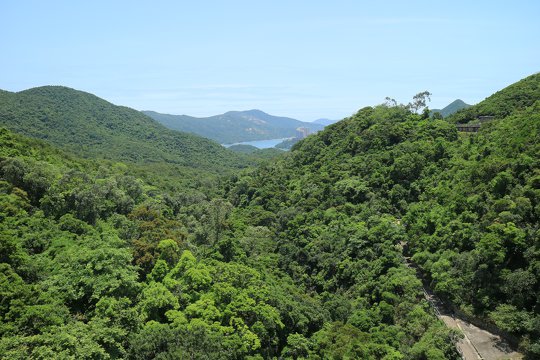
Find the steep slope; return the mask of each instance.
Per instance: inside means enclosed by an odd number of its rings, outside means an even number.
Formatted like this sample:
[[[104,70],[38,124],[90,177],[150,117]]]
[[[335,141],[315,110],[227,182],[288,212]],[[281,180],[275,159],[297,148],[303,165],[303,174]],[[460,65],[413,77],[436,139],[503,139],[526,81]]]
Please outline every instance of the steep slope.
[[[453,347],[452,333],[437,322],[422,299],[420,282],[402,262],[398,244],[406,239],[406,233],[399,221],[409,202],[414,201],[427,185],[421,180],[438,169],[444,168],[450,155],[445,149],[459,138],[454,125],[444,121],[424,119],[402,107],[379,107],[363,109],[351,117],[329,126],[324,130],[297,143],[286,157],[238,179],[235,185],[230,187],[229,198],[250,225],[266,227],[274,231],[275,251],[279,256],[280,269],[291,276],[298,286],[310,289],[320,296],[323,306],[329,315],[313,335],[305,331],[300,333],[313,345],[304,352],[304,358],[326,359],[335,358],[436,358],[457,359],[458,355]],[[400,333],[399,340],[389,333]]]
[[[274,277],[269,272],[245,265],[245,257],[241,262],[219,261],[205,252],[213,223],[217,226],[225,225],[214,221],[216,205],[228,205],[203,193],[186,189],[168,193],[133,176],[132,165],[93,159],[81,159],[59,150],[44,141],[25,137],[0,127],[0,359],[70,358],[75,359],[152,359],[156,353],[169,351],[167,358],[184,358],[187,352],[191,358],[238,359],[271,351],[293,331],[293,327],[283,331],[283,322],[291,318],[290,306],[299,314],[309,314],[313,303],[305,302],[286,276]],[[208,305],[213,314],[211,318],[195,309]]]
[[[276,229],[275,241],[281,268],[299,283],[319,293],[332,318],[352,326],[346,332],[353,334],[355,330],[374,334],[389,325],[398,331],[408,331],[401,317],[414,318],[408,311],[419,304],[405,295],[410,291],[402,281],[410,276],[400,263],[399,245],[406,243],[413,259],[424,271],[434,290],[443,298],[464,312],[519,338],[521,349],[533,358],[540,356],[540,281],[540,232],[540,98],[536,94],[539,77],[535,75],[504,89],[471,109],[477,112],[487,108],[500,110],[497,118],[474,135],[459,136],[452,121],[425,119],[408,111],[405,106],[366,108],[317,134],[297,143],[287,157],[239,180],[237,187],[230,192],[231,201],[252,217],[254,224]],[[407,358],[452,357],[448,349],[433,349],[431,355],[421,352],[419,343],[411,347],[396,347]],[[332,358],[325,344],[318,343],[314,352],[322,358]],[[340,357],[362,358],[349,347],[344,345]],[[366,321],[384,312],[385,320],[377,320],[378,328]],[[342,344],[355,344],[354,334],[346,338]],[[388,288],[388,279],[397,273],[401,274],[390,282],[394,287]],[[378,344],[386,344],[383,336]]]
[[[432,114],[437,112],[441,114],[444,118],[449,116],[457,112],[457,111],[471,107],[471,105],[467,104],[463,101],[461,99],[457,99],[442,109],[435,109],[431,110]]]
[[[521,348],[533,358],[540,357],[540,281],[540,232],[540,96],[539,92],[540,76],[534,75],[502,90],[461,114],[457,113],[453,119],[463,121],[477,115],[494,115],[495,119],[473,136],[466,136],[453,148],[454,155],[445,170],[425,180],[433,184],[420,198],[419,202],[410,206],[404,221],[407,225],[413,258],[427,273],[436,291],[463,311],[498,326],[519,339]]]
[[[449,117],[449,121],[461,123],[465,123],[475,119],[479,116],[493,116],[500,119],[510,115],[515,112],[522,110],[534,104],[540,97],[540,73],[536,73],[517,82],[495,93],[476,105],[458,112]]]
[[[220,115],[203,118],[197,118],[184,115],[174,115],[162,114],[151,111],[145,111],[144,113],[171,129],[193,133],[219,142],[225,144],[247,141],[292,137],[296,135],[296,128],[301,127],[307,127],[313,132],[320,130],[325,126],[320,124],[308,123],[290,118],[273,116],[265,113],[259,110],[251,110],[247,111],[233,111]]]
[[[91,94],[60,86],[45,86],[16,93],[4,92],[0,93],[0,125],[29,136],[46,140],[56,145],[85,157],[101,157],[109,159],[143,163],[165,162],[192,167],[207,168],[239,167],[241,162],[238,156],[224,149],[218,144],[197,136],[170,130],[143,114],[127,107],[116,106]]]

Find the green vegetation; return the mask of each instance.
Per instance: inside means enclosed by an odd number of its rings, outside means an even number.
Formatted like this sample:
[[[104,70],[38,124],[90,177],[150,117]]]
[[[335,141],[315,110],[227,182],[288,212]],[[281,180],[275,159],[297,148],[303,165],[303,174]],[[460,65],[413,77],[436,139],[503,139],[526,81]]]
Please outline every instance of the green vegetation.
[[[539,254],[540,187],[538,183],[540,151],[540,95],[535,95],[540,84],[540,76],[533,75],[497,93],[478,105],[463,111],[469,114],[480,114],[488,109],[502,109],[487,113],[501,116],[503,109],[508,116],[485,125],[478,134],[458,136],[452,121],[428,119],[426,111],[421,115],[412,114],[406,106],[383,106],[363,109],[352,117],[330,126],[326,130],[295,145],[290,156],[259,170],[239,203],[247,202],[246,209],[258,206],[275,216],[272,228],[278,228],[277,246],[284,259],[282,265],[293,279],[301,279],[321,294],[330,293],[333,302],[341,293],[345,311],[342,318],[349,324],[359,295],[367,308],[379,306],[366,280],[382,275],[372,271],[373,262],[386,261],[384,266],[376,265],[376,269],[390,271],[398,264],[392,262],[392,247],[399,241],[407,242],[414,261],[421,266],[437,293],[464,311],[492,323],[521,339],[520,348],[532,358],[540,356]],[[353,293],[361,283],[371,299],[363,299],[362,293]],[[376,228],[382,228],[376,237],[367,235]],[[349,222],[356,230],[346,229]]]
[[[0,125],[22,134],[45,140],[82,157],[108,159],[136,163],[169,163],[191,168],[221,172],[227,169],[245,167],[246,159],[228,151],[218,144],[198,136],[169,130],[150,118],[135,110],[111,104],[93,95],[65,87],[45,86],[16,93],[0,92]]]
[[[536,80],[537,88],[539,76],[533,76],[504,90],[469,110],[467,114],[485,113],[488,108],[492,114],[501,115],[493,109],[505,109],[510,115],[487,125],[477,135],[464,137],[451,149],[453,155],[445,170],[428,178],[433,185],[419,197],[419,201],[410,206],[405,217],[413,258],[428,273],[436,291],[466,312],[485,318],[522,339],[522,347],[540,357],[540,283],[540,245],[539,241],[540,197],[540,141],[540,101],[536,100],[532,105],[510,109],[497,101],[512,99],[516,91]]]
[[[275,146],[275,148],[285,150],[289,150],[300,140],[297,138],[292,138],[285,140]]]
[[[457,99],[442,109],[435,109],[431,110],[431,114],[439,113],[443,118],[445,118],[455,113],[460,110],[469,108],[472,105],[467,104],[460,99]]]
[[[502,90],[497,92],[475,106],[459,111],[449,118],[449,121],[461,123],[466,123],[477,118],[479,116],[493,116],[498,119],[504,118],[517,111],[521,111],[535,104],[540,98],[540,73],[537,73],[509,86]]]
[[[324,125],[316,123],[309,123],[290,118],[273,116],[265,113],[259,110],[250,110],[248,111],[231,111],[221,115],[203,118],[197,118],[185,115],[176,115],[162,114],[151,111],[144,111],[144,113],[169,128],[175,130],[183,131],[199,135],[216,141],[222,144],[228,144],[256,140],[275,139],[296,136],[296,128],[301,127],[307,127],[313,132],[324,129]]]
[[[250,145],[239,144],[237,145],[233,145],[227,148],[230,150],[235,152],[247,154],[251,154],[259,150],[257,147]]]
[[[271,290],[272,283],[263,281],[263,275],[255,269],[230,261],[225,262],[207,254],[211,246],[223,246],[221,232],[226,230],[225,217],[230,212],[229,203],[218,199],[211,200],[201,192],[186,189],[181,193],[165,193],[131,176],[129,165],[77,159],[40,142],[2,130],[0,134],[1,216],[1,260],[0,357],[8,359],[46,358],[151,358],[167,344],[169,356],[184,357],[193,352],[197,358],[225,352],[232,358],[240,358],[267,345],[283,327]],[[194,254],[206,260],[197,260]]]
[[[81,358],[135,358],[170,357],[219,358],[274,357],[295,358],[362,357],[369,358],[414,356],[419,359],[428,352],[455,359],[451,340],[455,335],[438,323],[421,297],[420,282],[403,266],[393,245],[402,234],[388,218],[374,218],[362,226],[351,219],[327,212],[327,219],[308,231],[323,231],[321,240],[344,242],[348,235],[359,236],[380,249],[361,256],[347,254],[352,268],[343,268],[349,275],[306,273],[299,277],[289,260],[297,256],[290,234],[283,238],[284,247],[277,240],[286,225],[292,231],[299,231],[294,224],[309,214],[295,214],[286,208],[276,214],[264,209],[268,204],[245,203],[247,195],[258,190],[244,185],[250,174],[225,183],[223,196],[209,197],[194,189],[175,193],[163,192],[130,175],[130,166],[73,158],[44,144],[3,131],[1,139],[2,212],[3,295],[0,352],[6,358],[42,358],[58,356]],[[335,269],[327,254],[319,268]],[[349,276],[360,276],[356,285]],[[358,266],[363,267],[362,272],[354,275]],[[328,251],[342,251],[337,245]]]
[[[463,112],[456,113],[451,121],[429,118],[429,111],[393,104],[369,107],[295,144],[292,151],[264,161],[260,166],[206,178],[224,168],[208,162],[200,169],[179,164],[107,161],[97,152],[88,152],[88,160],[62,151],[40,140],[31,139],[2,128],[0,136],[0,358],[157,359],[460,359],[454,345],[459,336],[436,318],[422,294],[422,285],[415,272],[404,265],[400,247],[404,244],[437,293],[466,312],[482,318],[519,337],[521,349],[532,359],[540,357],[540,269],[539,229],[540,209],[540,100],[512,109],[498,100],[513,98],[518,89],[533,89],[540,79],[535,74],[464,111],[474,114],[504,106],[509,115],[486,124],[477,134],[458,134],[454,122]],[[192,171],[188,178],[175,174],[182,169]]]

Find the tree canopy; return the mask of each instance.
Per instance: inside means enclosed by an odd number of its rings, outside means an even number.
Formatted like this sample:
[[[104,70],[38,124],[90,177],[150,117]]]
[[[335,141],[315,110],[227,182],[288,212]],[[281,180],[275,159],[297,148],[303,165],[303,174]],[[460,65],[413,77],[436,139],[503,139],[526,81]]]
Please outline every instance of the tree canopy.
[[[517,89],[537,89],[537,74],[466,111],[481,113],[484,107],[510,109],[474,134],[459,134],[455,125],[459,115],[449,120],[429,118],[429,112],[391,102],[364,109],[295,144],[289,153],[270,158],[258,166],[221,174],[209,159],[204,170],[190,165],[107,160],[91,150],[84,159],[67,145],[61,150],[43,141],[0,129],[0,358],[156,359],[177,358],[204,359],[460,359],[454,345],[460,335],[440,323],[424,298],[420,279],[403,263],[402,244],[438,295],[464,312],[490,322],[520,339],[520,347],[531,359],[540,356],[539,269],[540,170],[540,101],[525,101],[513,108],[497,102],[513,97]],[[12,114],[15,120],[33,107],[23,107]],[[4,101],[15,101],[15,94],[2,94]],[[181,169],[190,173],[189,177],[174,171]]]

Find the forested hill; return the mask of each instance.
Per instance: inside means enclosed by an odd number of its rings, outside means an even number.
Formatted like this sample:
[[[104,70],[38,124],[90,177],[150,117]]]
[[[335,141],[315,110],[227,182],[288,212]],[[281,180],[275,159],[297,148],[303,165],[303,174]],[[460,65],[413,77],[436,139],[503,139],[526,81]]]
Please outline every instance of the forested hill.
[[[482,317],[520,338],[522,349],[535,359],[540,357],[540,222],[540,74],[534,74],[496,93],[477,105],[456,114],[449,120],[459,121],[479,115],[493,115],[496,119],[483,126],[477,135],[465,136],[448,150],[452,152],[447,168],[425,179],[431,184],[415,204],[411,204],[403,220],[407,226],[413,258],[429,274],[436,291],[466,312]]]
[[[234,202],[262,223],[277,228],[277,248],[282,257],[282,265],[287,273],[321,294],[340,294],[339,305],[333,303],[332,317],[369,333],[374,331],[365,322],[381,313],[381,306],[388,306],[385,319],[375,321],[395,326],[400,323],[399,306],[404,283],[384,294],[377,291],[399,267],[396,252],[390,250],[400,242],[408,243],[413,260],[420,266],[439,295],[463,311],[493,324],[519,338],[521,349],[532,358],[540,357],[540,223],[540,97],[537,93],[540,77],[533,75],[497,93],[478,105],[464,111],[468,114],[492,114],[499,117],[472,135],[458,134],[452,122],[424,118],[411,112],[404,106],[366,108],[294,146],[290,156],[239,181],[240,186],[232,191]],[[344,352],[354,358],[351,346]],[[355,344],[352,336],[345,344]]]
[[[94,157],[142,163],[164,162],[192,167],[211,169],[238,168],[245,160],[241,161],[239,156],[225,149],[216,143],[195,135],[170,130],[138,111],[126,107],[116,106],[91,94],[60,86],[45,86],[16,93],[0,92],[0,125],[22,134],[42,139],[84,157]]]
[[[395,245],[405,234],[390,215],[360,216],[341,196],[331,200],[329,192],[319,204],[319,188],[328,176],[314,168],[312,173],[298,161],[313,162],[302,150],[289,160],[253,174],[247,173],[223,184],[223,198],[189,189],[167,192],[134,177],[131,164],[79,159],[39,141],[0,130],[0,312],[0,359],[58,358],[107,359],[191,358],[196,359],[324,359],[333,358],[392,359],[459,358],[453,345],[457,335],[438,322],[422,299],[420,281],[403,264]],[[349,196],[349,184],[342,182],[335,186]],[[448,126],[449,137],[455,136],[454,126]],[[424,136],[437,135],[436,127]],[[264,175],[276,175],[278,183]]]
[[[151,184],[135,175],[146,172],[132,163],[78,158],[35,139],[0,129],[0,359],[66,358],[85,359],[370,359],[460,359],[454,344],[460,336],[437,319],[424,297],[417,273],[404,264],[402,244],[440,296],[463,311],[492,323],[519,338],[521,350],[532,360],[540,357],[540,222],[540,99],[513,107],[506,103],[516,88],[512,86],[499,92],[487,105],[508,110],[473,134],[458,133],[454,121],[429,118],[428,110],[419,115],[405,105],[368,107],[295,145],[291,151],[257,168],[249,168],[223,180],[210,192],[180,186],[163,172],[151,172],[161,180]],[[523,80],[533,91],[537,76]],[[520,100],[535,97],[527,91],[520,91]]]
[[[306,358],[324,359],[341,358],[376,359],[388,358],[433,359],[457,359],[451,333],[433,317],[423,299],[420,284],[413,271],[405,267],[399,248],[400,242],[407,241],[407,233],[400,220],[412,202],[430,185],[423,180],[447,167],[453,144],[459,140],[455,125],[441,120],[431,120],[412,113],[406,107],[367,107],[355,114],[296,144],[288,156],[274,163],[240,177],[230,186],[229,199],[248,224],[271,229],[275,233],[273,248],[278,257],[279,268],[291,277],[300,288],[310,289],[313,297],[319,299],[324,325],[315,332],[301,331],[297,341],[306,345],[300,354]],[[257,247],[252,252],[261,253]]]
[[[471,105],[467,104],[463,101],[461,99],[457,99],[442,109],[432,109],[431,112],[433,114],[438,112],[444,118],[449,116],[455,113],[460,110],[465,109],[470,107]]]
[[[465,123],[475,119],[479,116],[493,116],[500,119],[531,106],[540,99],[540,73],[536,73],[513,84],[495,93],[476,105],[462,110],[450,116],[448,120],[454,122]]]
[[[176,115],[162,114],[151,111],[145,111],[144,113],[171,129],[193,133],[219,142],[223,144],[228,144],[246,141],[292,137],[296,136],[296,129],[300,127],[304,127],[308,128],[313,132],[323,129],[325,125],[314,123],[303,122],[292,118],[273,116],[259,110],[250,110],[248,111],[232,111],[219,115],[202,118],[198,118],[185,115]]]

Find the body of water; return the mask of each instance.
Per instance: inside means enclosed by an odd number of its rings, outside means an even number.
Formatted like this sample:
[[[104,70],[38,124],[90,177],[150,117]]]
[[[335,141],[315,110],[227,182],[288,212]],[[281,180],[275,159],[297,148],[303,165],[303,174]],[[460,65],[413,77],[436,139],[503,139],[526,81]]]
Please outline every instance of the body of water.
[[[274,147],[285,140],[290,139],[288,138],[281,138],[277,139],[259,140],[252,141],[240,142],[232,144],[222,144],[223,146],[228,147],[229,147],[233,145],[249,145],[254,146],[260,149],[270,148]]]

